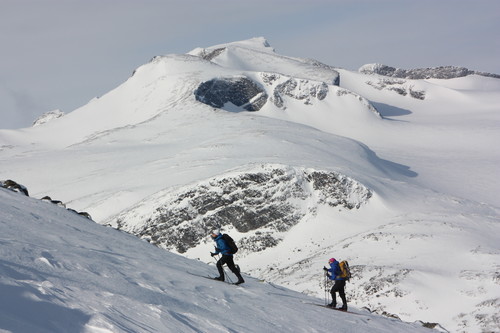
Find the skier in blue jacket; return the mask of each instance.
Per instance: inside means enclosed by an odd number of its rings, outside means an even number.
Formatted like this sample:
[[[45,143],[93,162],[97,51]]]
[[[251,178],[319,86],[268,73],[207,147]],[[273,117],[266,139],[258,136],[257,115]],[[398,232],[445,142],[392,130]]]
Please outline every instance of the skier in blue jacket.
[[[346,282],[345,278],[341,277],[341,270],[339,266],[339,262],[334,258],[329,259],[330,268],[323,268],[330,280],[335,280],[334,284],[330,292],[332,296],[332,303],[329,304],[329,307],[336,308],[336,292],[338,292],[341,299],[343,303],[341,308],[339,308],[340,310],[347,311],[347,303],[345,295],[345,286]]]
[[[239,280],[234,284],[240,284],[245,282],[241,275],[239,271],[235,266],[233,258],[233,254],[231,253],[230,248],[225,240],[219,230],[214,230],[211,235],[212,239],[216,242],[216,247],[215,252],[211,252],[212,257],[216,255],[221,254],[221,258],[218,260],[216,265],[220,276],[215,278],[216,280],[225,281],[223,266],[225,263],[229,268],[236,276]]]

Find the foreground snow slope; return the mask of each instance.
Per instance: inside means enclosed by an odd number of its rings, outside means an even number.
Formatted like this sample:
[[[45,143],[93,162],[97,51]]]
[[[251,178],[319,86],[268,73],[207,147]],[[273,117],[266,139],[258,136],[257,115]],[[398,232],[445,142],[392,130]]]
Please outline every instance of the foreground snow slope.
[[[98,333],[111,332],[327,332],[334,327],[340,332],[429,332],[418,324],[408,324],[353,309],[358,315],[342,313],[314,306],[308,303],[322,304],[323,300],[313,298],[248,277],[242,288],[190,275],[188,271],[203,275],[214,274],[215,267],[169,253],[127,234],[90,222],[86,219],[55,205],[0,188],[0,291],[2,298],[0,305],[0,331],[21,333],[92,332]]]

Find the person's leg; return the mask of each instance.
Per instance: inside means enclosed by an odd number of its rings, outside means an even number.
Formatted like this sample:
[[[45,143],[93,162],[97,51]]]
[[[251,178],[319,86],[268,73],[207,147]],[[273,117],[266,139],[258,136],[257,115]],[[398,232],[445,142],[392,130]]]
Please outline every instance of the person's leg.
[[[336,307],[336,297],[335,293],[338,292],[341,299],[342,299],[343,303],[343,307],[345,306],[347,309],[347,305],[344,291],[345,285],[345,281],[343,280],[335,280],[335,282],[331,290],[332,297],[332,301],[331,305],[332,307]]]
[[[244,283],[244,280],[241,275],[239,271],[235,266],[234,261],[232,256],[225,256],[227,257],[225,261],[226,261],[228,268],[235,274],[238,279],[239,280],[235,283],[238,284]]]
[[[332,297],[332,302],[330,304],[331,307],[335,308],[336,306],[336,288],[335,290],[336,284],[334,284],[334,286],[332,288],[330,292]]]
[[[224,256],[223,256],[218,260],[216,265],[219,273],[219,277],[215,278],[218,280],[224,281],[224,272],[223,267],[222,267],[225,262],[224,261]]]
[[[345,294],[345,281],[338,281],[343,283],[339,284],[339,295],[343,303],[342,307],[340,308],[343,310],[347,310],[347,302]]]

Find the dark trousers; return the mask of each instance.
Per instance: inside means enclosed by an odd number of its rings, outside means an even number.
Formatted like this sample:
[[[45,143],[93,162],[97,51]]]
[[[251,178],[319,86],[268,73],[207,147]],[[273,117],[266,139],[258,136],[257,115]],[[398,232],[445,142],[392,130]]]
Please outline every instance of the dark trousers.
[[[236,268],[233,260],[233,256],[229,255],[222,255],[220,259],[218,260],[216,265],[219,273],[219,277],[223,279],[224,278],[224,274],[223,265],[226,264],[231,271],[235,274],[239,281],[243,280],[240,273],[237,268]]]
[[[332,296],[332,306],[336,307],[336,292],[338,292],[341,299],[343,303],[343,307],[347,307],[347,303],[345,295],[345,287],[346,281],[344,280],[335,280],[335,282],[330,292]]]

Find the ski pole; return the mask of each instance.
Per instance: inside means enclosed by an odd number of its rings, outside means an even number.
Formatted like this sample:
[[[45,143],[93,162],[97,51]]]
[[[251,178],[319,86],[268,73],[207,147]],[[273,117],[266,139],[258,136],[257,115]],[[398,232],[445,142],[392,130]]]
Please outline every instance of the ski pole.
[[[326,273],[323,279],[324,283],[324,297],[325,307],[327,304],[327,299],[326,288],[327,290],[326,285]]]
[[[324,282],[325,296],[325,300],[326,304],[324,305],[328,305],[329,303],[328,287],[328,277],[326,273],[325,272]]]

